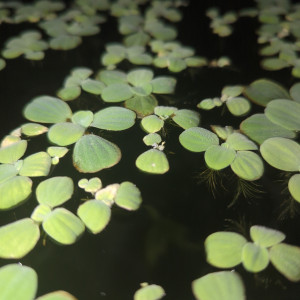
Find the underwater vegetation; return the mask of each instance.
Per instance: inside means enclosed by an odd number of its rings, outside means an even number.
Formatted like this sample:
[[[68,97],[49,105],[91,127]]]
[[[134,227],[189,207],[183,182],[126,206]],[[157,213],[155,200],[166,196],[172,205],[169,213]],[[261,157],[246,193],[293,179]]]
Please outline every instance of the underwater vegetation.
[[[0,26],[17,33],[9,37],[1,44],[0,75],[16,72],[12,66],[30,60],[29,69],[43,68],[48,56],[61,55],[67,62],[69,54],[92,41],[101,43],[96,59],[91,51],[87,66],[72,60],[72,67],[65,72],[63,80],[48,94],[39,86],[23,107],[16,105],[24,121],[2,136],[0,147],[0,300],[34,300],[117,299],[154,300],[174,298],[181,286],[174,278],[164,287],[163,272],[157,277],[150,275],[138,265],[142,259],[138,253],[142,252],[150,273],[159,265],[165,270],[174,265],[169,274],[176,270],[189,281],[178,298],[204,300],[283,299],[274,297],[279,285],[288,300],[298,299],[300,294],[300,241],[292,224],[299,224],[300,192],[300,146],[298,133],[300,129],[300,5],[287,0],[256,0],[251,7],[243,7],[235,11],[214,7],[198,11],[206,21],[208,33],[220,44],[219,58],[202,55],[198,48],[185,44],[180,25],[186,21],[184,12],[198,5],[181,0],[92,0],[54,1],[43,0],[29,3],[13,1],[0,2]],[[100,251],[106,252],[103,240],[113,248],[114,259],[103,258],[98,272],[99,278],[108,278],[114,291],[103,292],[95,282],[101,282],[94,273],[88,279],[89,287],[82,286],[83,297],[76,294],[83,279],[73,279],[71,273],[67,275],[74,284],[65,287],[61,283],[52,288],[52,283],[38,266],[53,257],[53,264],[59,267],[60,262],[53,252],[62,251],[65,261],[73,250],[80,254],[72,264],[75,269],[87,264],[94,241],[100,241]],[[222,43],[233,36],[241,22],[256,22],[256,49],[261,60],[258,67],[264,76],[255,76],[246,84],[235,58],[222,53]],[[133,248],[123,252],[122,263],[126,262],[128,275],[124,282],[117,281],[103,271],[106,260],[112,274],[119,263],[115,253],[123,250],[119,243],[128,237]],[[220,87],[219,80],[211,81],[213,88],[208,91],[193,79],[212,71],[216,73],[238,72],[238,77]],[[179,252],[183,262],[172,261],[173,248]],[[254,288],[267,294],[274,289],[273,299],[260,296]],[[284,72],[284,81],[271,77],[277,72]],[[184,265],[188,255],[193,263],[190,270]],[[134,288],[125,284],[133,273]],[[205,191],[199,194],[196,179]],[[130,233],[144,236],[135,239]],[[284,210],[281,206],[284,202],[289,207]],[[45,77],[49,69],[42,70]],[[87,248],[82,253],[79,246]],[[158,282],[149,282],[156,277]]]

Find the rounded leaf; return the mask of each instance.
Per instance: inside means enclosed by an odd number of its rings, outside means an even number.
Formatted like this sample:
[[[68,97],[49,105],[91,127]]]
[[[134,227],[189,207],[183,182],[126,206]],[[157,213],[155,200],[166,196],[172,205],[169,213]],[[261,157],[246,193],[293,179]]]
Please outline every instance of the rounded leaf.
[[[234,132],[227,137],[226,142],[229,145],[234,149],[237,151],[240,150],[258,150],[258,148],[256,144],[250,140],[244,135],[236,132]]]
[[[149,285],[147,284],[142,284],[142,287],[134,293],[134,300],[158,300],[162,299],[165,295],[165,291],[164,290],[161,286],[154,284]]]
[[[150,83],[154,75],[152,71],[147,69],[136,69],[138,70],[131,71],[128,73],[127,78],[128,82],[134,86],[142,86],[145,84]]]
[[[298,202],[300,202],[300,174],[295,174],[289,179],[288,186],[289,190],[294,199]]]
[[[36,300],[77,300],[74,296],[69,293],[68,292],[59,290],[54,292],[48,293],[42,296],[37,298]]]
[[[162,140],[160,135],[156,133],[151,133],[147,135],[143,138],[143,142],[148,146],[154,146],[152,145],[157,144],[161,143]],[[0,167],[1,169],[1,165]]]
[[[153,79],[151,82],[153,90],[152,91],[153,93],[162,94],[172,94],[175,90],[176,82],[177,82],[175,78],[171,77],[164,76],[160,76]]]
[[[164,120],[167,119],[174,114],[175,111],[177,111],[177,109],[176,107],[168,106],[156,106],[154,109],[154,113],[162,119]]]
[[[60,205],[64,203],[70,199],[72,195],[74,190],[74,186],[73,182],[71,178],[67,177],[57,176],[59,177],[53,177],[45,180],[40,183],[37,187],[36,192],[36,196],[39,203],[47,205],[52,208]]]
[[[41,96],[36,98],[35,98],[25,107],[24,111],[24,115],[27,119],[35,122],[50,123],[54,123],[63,122],[71,118],[72,112],[70,108],[66,103],[59,99],[54,97],[46,96]]]
[[[203,128],[197,127],[192,127],[182,132],[179,137],[179,140],[182,146],[187,149],[194,152],[202,152],[207,150],[210,146],[219,144],[219,140],[216,134],[215,134],[210,131]]]
[[[76,142],[73,153],[73,163],[77,170],[84,173],[92,173],[97,172],[103,169],[108,168],[113,166],[119,162],[121,158],[121,152],[119,148],[114,144],[105,139],[95,135],[85,135]]]
[[[57,91],[57,95],[59,98],[65,101],[70,101],[75,99],[79,97],[81,93],[81,88],[78,86],[74,85],[70,86],[66,86]]]
[[[42,224],[43,228],[48,235],[56,241],[61,244],[68,245],[75,243],[77,239],[81,236],[85,228],[83,224],[79,218],[69,211],[63,208],[55,208],[51,213],[47,215]]]
[[[18,174],[18,170],[14,165],[10,164],[1,164],[0,167],[0,184],[13,177],[17,175]]]
[[[40,232],[39,227],[33,220],[29,218],[25,218],[0,227],[0,257],[7,259],[18,259],[23,257],[33,249],[38,241],[40,236]],[[0,286],[2,282],[0,280]],[[2,290],[0,289],[0,295]]]
[[[80,218],[89,230],[94,234],[100,233],[107,225],[110,220],[111,216],[111,211],[110,207],[103,202],[98,200],[89,200],[78,207],[77,213]]]
[[[87,110],[86,111],[80,110],[82,111],[77,111],[77,112],[73,114],[72,118],[72,122],[75,124],[79,125],[85,128],[89,127],[93,120],[94,115],[93,114],[91,111]]]
[[[34,136],[42,134],[48,131],[48,128],[42,125],[35,123],[25,123],[27,124],[23,124],[21,127],[22,134],[29,136]]]
[[[31,215],[31,219],[37,223],[42,223],[45,218],[51,211],[51,207],[47,205],[41,204],[39,204],[34,210]]]
[[[20,141],[19,141],[3,147],[0,147],[0,163],[11,163],[15,162],[23,156],[27,148],[27,141],[23,140],[22,140]]]
[[[144,117],[141,122],[141,125],[146,132],[150,133],[154,133],[162,129],[164,125],[164,121],[155,115],[150,115],[145,117]]]
[[[89,79],[84,80],[81,84],[82,89],[87,92],[92,94],[99,95],[100,95],[105,87],[105,84],[100,81],[88,78]]]
[[[285,239],[286,236],[282,232],[262,226],[256,225],[250,227],[250,235],[252,240],[257,244],[263,247],[267,248],[275,245],[281,242]]]
[[[231,98],[226,101],[226,104],[229,111],[235,116],[241,116],[246,114],[250,111],[251,107],[251,106],[250,102],[246,99],[242,97],[237,97],[235,98]]]
[[[300,102],[300,82],[296,83],[290,88],[290,94],[293,100],[298,101],[296,102]]]
[[[166,156],[162,151],[155,149],[151,149],[141,154],[136,160],[136,166],[141,170],[148,173],[158,174],[162,174],[166,173],[169,169],[169,164]]]
[[[122,182],[119,187],[115,198],[115,202],[118,206],[123,208],[127,210],[137,210],[139,207],[142,201],[140,190],[132,183],[130,182]]]
[[[133,93],[129,85],[125,83],[114,83],[104,88],[101,95],[102,99],[106,102],[120,102],[128,99],[132,97],[133,95]]]
[[[253,243],[249,242],[244,245],[242,252],[242,259],[243,265],[246,270],[250,272],[259,272],[263,270],[268,266],[269,262],[269,253],[267,249]]]
[[[181,110],[177,110],[174,112],[174,116],[172,118],[174,122],[184,129],[188,129],[189,128],[198,126],[200,122],[200,114],[197,112],[192,110],[184,109],[179,109]]]
[[[153,95],[145,96],[139,96],[137,95],[133,97],[132,98],[125,101],[125,106],[129,109],[133,110],[134,111],[140,116],[145,116],[153,113],[155,108],[156,107],[158,103],[156,99]]]
[[[49,174],[51,166],[51,158],[47,152],[41,151],[42,152],[35,153],[27,157],[23,160],[23,163],[21,168],[19,172],[19,175],[24,176],[37,177],[42,176],[46,176]]]
[[[242,259],[242,250],[247,241],[244,237],[239,234],[232,232],[215,232],[207,237],[205,241],[205,249],[207,257],[207,262],[214,266],[221,268],[230,268],[235,266],[241,263]]]

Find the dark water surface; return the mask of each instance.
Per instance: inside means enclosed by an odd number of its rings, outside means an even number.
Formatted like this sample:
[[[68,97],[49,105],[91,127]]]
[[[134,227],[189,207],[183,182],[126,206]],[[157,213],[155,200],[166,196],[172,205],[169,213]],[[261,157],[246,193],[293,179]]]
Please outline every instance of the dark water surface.
[[[226,190],[219,186],[215,192],[215,197],[200,174],[206,169],[202,153],[196,154],[183,149],[178,140],[181,129],[171,124],[166,125],[166,152],[170,165],[170,171],[164,175],[148,175],[137,170],[134,159],[147,148],[142,141],[144,134],[138,123],[134,127],[123,132],[100,132],[101,136],[117,144],[122,152],[121,162],[113,168],[89,175],[80,174],[71,166],[71,153],[62,159],[59,165],[54,168],[52,176],[71,176],[76,184],[80,178],[99,176],[104,185],[126,181],[132,181],[141,189],[144,203],[137,212],[129,212],[113,207],[112,219],[106,229],[97,236],[86,232],[78,242],[71,246],[58,246],[47,238],[43,241],[42,236],[35,249],[20,261],[36,270],[39,277],[38,295],[59,289],[67,290],[79,299],[130,300],[142,281],[161,285],[167,293],[166,300],[192,300],[191,281],[217,269],[206,263],[203,242],[208,235],[216,231],[225,230],[240,232],[248,238],[250,225],[262,225],[281,230],[287,235],[286,243],[300,246],[300,229],[299,215],[284,214],[284,218],[280,218],[283,208],[291,208],[290,202],[283,202],[289,195],[280,193],[287,183],[279,184],[280,174],[267,167],[265,175],[259,182],[253,197],[247,198],[240,196],[233,205],[232,201],[238,192],[239,181],[230,170],[222,172],[221,176]],[[176,91],[173,96],[157,98],[162,105],[175,105],[181,108],[196,109],[196,104],[205,98],[219,96],[223,85],[248,84],[261,76],[277,80],[288,88],[293,82],[289,70],[275,73],[263,71],[259,68],[255,30],[259,24],[254,20],[245,18],[234,24],[235,30],[233,35],[222,40],[208,31],[209,21],[204,15],[206,7],[219,6],[225,11],[249,6],[251,1],[198,1],[191,1],[190,6],[183,9],[184,19],[178,27],[181,44],[195,47],[197,54],[211,59],[226,55],[232,59],[233,65],[225,69],[207,68],[185,70],[179,74]],[[106,43],[121,40],[116,30],[116,22],[111,18],[108,23],[103,24],[101,33],[97,36],[84,38],[83,44],[77,49],[65,52],[47,50],[45,61],[31,62],[21,58],[8,61],[6,69],[0,72],[0,93],[1,97],[0,130],[3,136],[26,121],[22,116],[22,109],[27,102],[39,95],[55,95],[72,68],[79,66],[85,66],[97,71],[100,67],[99,59]],[[247,273],[241,265],[236,268],[245,283],[248,300],[300,300],[300,285],[288,281],[270,265],[266,270],[257,274]],[[243,118],[233,118],[221,109],[215,109],[210,112],[201,112],[201,126],[208,129],[211,124],[239,126]],[[33,194],[28,202],[14,210],[0,213],[1,225],[30,215],[37,202]],[[70,103],[72,110],[85,109],[96,111],[105,105],[98,98],[83,93],[79,99]],[[8,36],[15,35],[24,29],[33,28],[34,25],[0,25],[0,41],[2,46]],[[48,145],[45,136],[30,139],[28,154],[44,150]],[[77,188],[73,198],[65,206],[74,212],[85,195]],[[165,70],[155,70],[155,75],[169,73]],[[130,64],[122,64],[125,70],[131,68]],[[34,187],[43,179],[35,178]],[[7,264],[8,260],[0,260],[1,266]],[[261,110],[254,106],[252,113]],[[293,212],[300,208],[296,203]]]

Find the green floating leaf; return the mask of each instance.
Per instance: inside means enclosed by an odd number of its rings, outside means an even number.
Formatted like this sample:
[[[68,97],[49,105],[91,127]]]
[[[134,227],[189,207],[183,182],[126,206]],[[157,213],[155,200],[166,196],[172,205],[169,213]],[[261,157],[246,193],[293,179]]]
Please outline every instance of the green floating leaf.
[[[121,107],[108,107],[101,110],[94,114],[94,120],[91,126],[94,127],[101,129],[112,130],[116,131],[123,130],[127,129],[133,126],[135,122],[136,114],[132,111],[128,109]]]
[[[104,202],[107,205],[111,207],[114,202],[116,195],[120,185],[118,184],[111,184],[101,189],[96,192],[95,197],[96,200],[100,200]]]
[[[146,83],[144,84],[139,86],[135,86],[131,87],[132,92],[137,95],[140,96],[149,96],[152,92],[152,85],[150,83]]]
[[[216,106],[213,100],[214,99],[208,98],[207,99],[203,99],[202,101],[197,104],[197,107],[201,109],[207,110],[211,110],[212,109]]]
[[[244,285],[240,277],[237,273],[229,271],[222,271],[208,274],[200,278],[193,281],[192,286],[193,293],[198,300],[246,300]]]
[[[65,87],[64,87],[59,90],[58,89],[57,95],[59,98],[65,101],[70,101],[75,99],[79,97],[81,93],[81,88],[78,86],[67,86]]]
[[[82,89],[87,92],[92,94],[99,95],[100,95],[105,87],[105,84],[100,81],[96,80],[94,80],[89,78],[85,80],[81,83],[81,85]]]
[[[36,222],[40,224],[41,223],[42,223],[46,216],[50,213],[51,213],[51,207],[47,205],[43,204],[39,204],[34,210],[31,215],[31,219]]]
[[[6,225],[1,227],[0,228],[0,257],[7,259],[18,259],[23,257],[33,249],[38,241],[40,236],[40,232],[39,227],[33,220],[29,218],[25,218]],[[1,296],[2,289],[0,289],[0,294]],[[0,280],[0,285],[2,284],[2,280]],[[6,297],[1,299],[7,299]],[[22,297],[19,299],[23,299]]]
[[[236,97],[242,94],[244,87],[242,86],[237,85],[235,86],[225,86],[222,90],[221,92],[222,96],[226,96],[226,98]]]
[[[289,130],[299,131],[300,129],[300,117],[299,119],[300,111],[300,103],[293,101],[286,100],[282,99],[278,99],[270,102],[268,104],[265,110],[265,114],[270,121]]]
[[[177,108],[176,107],[166,106],[156,106],[154,109],[154,113],[160,117],[161,119],[165,120],[172,116],[177,110]]]
[[[78,207],[77,213],[80,218],[84,223],[89,230],[94,234],[100,233],[107,225],[109,223],[111,216],[111,211],[110,207],[101,201],[97,200],[89,200]]]
[[[179,137],[179,140],[182,146],[187,149],[194,152],[202,152],[207,150],[210,146],[219,144],[219,140],[216,134],[215,134],[210,131],[203,128],[197,127],[192,127],[182,132]]]
[[[281,242],[285,239],[285,235],[282,232],[272,229],[262,226],[256,225],[255,226],[251,226],[250,231],[250,235],[252,240],[257,244],[263,247],[267,248],[275,245]]]
[[[226,105],[229,111],[235,116],[242,116],[246,114],[250,111],[251,107],[251,106],[250,102],[246,99],[242,97],[238,97],[234,98],[231,98],[226,101]]]
[[[137,160],[136,161],[136,166],[141,170],[148,173],[157,174],[162,174],[166,173],[169,169],[169,164],[166,156],[162,151],[155,149],[151,149],[147,151],[138,156]]]
[[[73,163],[77,170],[84,173],[92,173],[97,172],[103,169],[111,167],[115,165],[120,161],[121,157],[121,152],[119,148],[114,144],[105,139],[95,135],[85,135],[78,140],[75,145],[73,153]]]
[[[229,166],[233,161],[235,159],[236,153],[234,149],[223,146],[215,145],[211,145],[205,152],[205,161],[209,168],[216,170],[220,170],[225,168]]]
[[[48,135],[48,139],[49,139],[51,143],[61,146],[67,146],[73,144],[79,140],[85,132],[85,128],[83,126],[68,122],[64,123],[57,123],[53,125],[49,128]]]
[[[175,78],[171,77],[163,76],[159,77],[157,77],[152,80],[151,83],[153,88],[152,92],[154,93],[161,94],[172,94],[175,90],[176,82],[177,82]]]
[[[244,245],[242,252],[242,259],[243,265],[246,270],[250,272],[259,272],[263,270],[268,266],[269,262],[269,253],[267,249],[259,245],[254,244],[254,243],[249,242]]]
[[[75,48],[80,45],[82,41],[81,37],[77,36],[72,36],[70,35],[64,34],[59,36],[51,38],[49,42],[49,45],[51,49],[58,50],[70,50]]]
[[[290,245],[283,243],[281,243],[274,246],[270,249],[270,259],[275,268],[281,273],[289,280],[295,282],[300,281],[300,248],[295,246]]]
[[[93,113],[89,110],[80,110],[73,114],[72,118],[72,122],[75,124],[79,125],[85,128],[88,128],[91,124],[93,121],[94,117]]]
[[[24,176],[36,177],[41,176],[46,176],[49,174],[51,165],[51,158],[48,153],[42,151],[31,155],[27,157],[23,160],[23,163],[21,168],[19,172],[19,175]]]
[[[23,124],[21,127],[22,134],[29,136],[34,136],[42,134],[48,131],[48,128],[42,125],[35,123],[25,123],[27,124]]]
[[[0,58],[0,71],[4,69],[6,66],[6,61],[4,59]]]
[[[125,83],[113,83],[104,88],[101,95],[102,99],[106,102],[121,102],[130,98],[133,96],[133,93],[129,85]]]
[[[25,266],[21,264],[10,264],[0,268],[0,299],[13,300],[19,299],[26,300],[31,300],[35,297],[38,285],[38,281],[36,272],[32,268]]]
[[[36,98],[35,98],[25,107],[24,111],[24,115],[26,119],[36,122],[49,123],[54,123],[63,122],[71,118],[72,112],[70,108],[66,103],[59,99],[54,97],[46,96],[41,96]]]
[[[164,125],[164,121],[155,115],[151,115],[144,117],[141,122],[141,125],[146,132],[150,133],[154,133],[161,130],[162,129]]]
[[[10,164],[1,164],[0,167],[0,184],[13,177],[17,175],[18,174],[18,170],[14,165]]]
[[[109,86],[110,85],[117,83],[127,83],[127,74],[121,71],[115,70],[103,70],[99,72],[97,76],[97,79]]]
[[[115,202],[118,206],[123,208],[127,210],[136,210],[139,208],[142,201],[140,190],[132,183],[130,182],[122,182],[119,187],[115,198]]]
[[[281,70],[290,66],[287,62],[282,59],[275,57],[273,58],[266,58],[261,61],[261,65],[263,69],[270,71],[276,71]]]
[[[9,209],[14,207],[20,204],[27,199],[30,194],[31,194],[32,182],[30,178],[21,176],[15,176],[5,181],[0,184],[0,209]]]
[[[55,157],[62,158],[69,150],[68,148],[64,147],[51,146],[47,148],[47,152],[51,157]]]
[[[236,132],[231,134],[230,134],[226,140],[226,143],[231,146],[231,147],[237,151],[240,150],[258,150],[258,149],[257,145],[250,140],[245,136],[242,134]]]
[[[182,71],[187,68],[187,64],[186,63],[183,59],[179,58],[175,58],[171,57],[168,62],[168,69],[172,72],[177,73]]]
[[[289,179],[288,186],[289,190],[294,199],[298,202],[300,202],[300,174],[295,174]]]
[[[300,165],[300,145],[296,142],[292,140],[284,138],[279,137],[276,137],[265,140],[261,146],[260,149],[261,154],[266,161],[273,167],[281,170],[294,172],[295,171],[299,171]]]
[[[235,159],[231,165],[232,170],[237,176],[241,178],[249,181],[253,181],[258,179],[262,177],[264,171],[264,167],[262,159],[256,153],[249,151],[238,151]]]
[[[154,284],[149,285],[147,284],[142,284],[142,287],[134,293],[134,300],[158,300],[162,299],[165,295],[165,291],[164,290],[161,286]]]
[[[51,213],[47,215],[42,224],[43,228],[48,235],[56,241],[61,244],[68,245],[75,243],[77,239],[81,236],[85,228],[83,224],[79,218],[69,211],[63,208],[55,208]]]
[[[160,135],[156,133],[151,133],[147,135],[143,138],[143,142],[148,146],[153,146],[155,144],[159,144],[162,140]],[[0,171],[0,175],[1,174],[1,171]],[[0,179],[0,183],[1,181],[2,180]],[[2,177],[1,176],[1,175],[0,176],[0,178]],[[1,165],[0,167],[1,169]]]
[[[140,116],[145,116],[153,113],[155,108],[158,104],[157,100],[156,99],[153,95],[145,96],[139,96],[137,95],[133,97],[132,98],[125,101],[125,106],[129,109],[133,110],[134,111]]]
[[[0,163],[11,163],[15,162],[23,156],[27,148],[27,141],[23,140],[16,142],[9,145],[8,146],[0,147]]]
[[[240,125],[240,128],[242,132],[258,143],[261,144],[268,138],[276,137],[295,138],[296,134],[292,131],[284,128],[272,122],[263,114],[255,114],[244,120]]]
[[[60,291],[57,291],[49,293],[37,298],[36,300],[78,300],[74,296],[69,293],[68,292],[59,290]]]
[[[127,76],[127,78],[128,82],[134,86],[142,86],[145,84],[150,83],[153,78],[154,75],[152,71],[147,69],[138,69],[136,70],[130,71]]]
[[[230,268],[236,266],[242,262],[242,250],[247,241],[244,237],[239,234],[232,232],[215,232],[207,237],[205,241],[205,249],[207,257],[207,261],[212,265],[221,268]]]
[[[269,101],[276,99],[290,99],[289,93],[287,91],[284,87],[277,83],[273,81],[266,79],[258,79],[253,82],[248,86],[246,87],[244,91],[245,95],[253,101],[253,102],[262,106],[266,106]]]
[[[200,122],[200,117],[199,113],[191,110],[185,109],[179,109],[181,110],[177,110],[174,112],[174,116],[172,118],[174,122],[184,129],[188,129],[189,128],[198,126]]]
[[[293,100],[298,101],[296,102],[300,102],[300,82],[296,83],[290,88],[290,94]]]
[[[45,180],[40,183],[37,187],[36,192],[36,196],[39,203],[47,205],[52,208],[53,208],[62,204],[69,200],[73,194],[74,186],[73,182],[71,178],[67,177],[57,176],[59,177],[53,177]]]
[[[231,126],[227,126],[223,127],[215,125],[211,125],[212,130],[222,139],[225,140],[231,135],[235,132]],[[226,145],[227,143],[229,146],[229,142],[228,144],[226,140]]]

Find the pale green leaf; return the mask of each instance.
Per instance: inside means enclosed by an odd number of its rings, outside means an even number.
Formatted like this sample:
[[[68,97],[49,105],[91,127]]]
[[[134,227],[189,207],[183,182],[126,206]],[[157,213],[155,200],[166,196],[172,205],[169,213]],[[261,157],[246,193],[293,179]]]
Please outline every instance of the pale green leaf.
[[[88,78],[88,79],[85,80],[81,82],[81,86],[83,90],[89,93],[97,95],[100,95],[105,87],[105,84],[100,81]]]
[[[128,99],[132,97],[133,95],[133,93],[129,85],[125,83],[113,83],[103,89],[101,96],[104,101],[107,102],[120,102]]]
[[[137,96],[137,95],[125,101],[125,107],[134,111],[140,116],[142,117],[153,113],[155,108],[156,107],[158,103],[156,99],[153,95],[145,96]]]
[[[69,293],[65,291],[59,290],[54,292],[48,293],[42,296],[37,298],[36,300],[78,300],[74,296]]]
[[[231,134],[230,134],[226,140],[226,143],[230,145],[231,147],[237,151],[240,150],[258,150],[258,149],[257,145],[242,134],[236,132]]]
[[[32,213],[30,218],[35,222],[40,224],[41,223],[42,223],[45,218],[51,211],[51,207],[47,205],[43,204],[39,204],[34,210]]]
[[[164,121],[155,115],[151,115],[144,117],[141,122],[141,125],[144,130],[149,133],[154,133],[161,130],[162,129],[164,125]]]
[[[139,69],[131,71],[130,71],[127,76],[127,78],[128,82],[134,86],[142,86],[145,84],[150,83],[154,75],[152,71],[148,69]]]
[[[42,134],[48,131],[48,128],[40,124],[34,123],[25,123],[27,124],[23,124],[21,127],[22,134],[29,136],[34,136]]]
[[[153,89],[153,93],[162,94],[172,94],[175,90],[176,82],[177,82],[175,78],[171,77],[164,76],[160,76],[153,79],[151,82]]]
[[[246,270],[250,272],[259,272],[263,270],[268,266],[269,262],[269,254],[267,249],[259,245],[249,242],[244,245],[242,252],[242,259],[243,265]]]
[[[165,295],[165,291],[164,290],[161,286],[154,284],[149,284],[151,285],[146,284],[142,284],[142,287],[134,293],[134,300],[158,300],[162,299]]]
[[[234,98],[231,98],[226,101],[226,104],[229,111],[235,116],[242,116],[246,114],[250,111],[251,107],[251,106],[250,102],[246,99],[242,97],[238,97]]]
[[[154,110],[154,113],[160,117],[161,119],[165,120],[172,116],[177,110],[177,108],[176,107],[168,106],[156,106]]]
[[[192,110],[186,109],[179,109],[181,110],[177,110],[174,112],[174,116],[172,118],[174,122],[184,129],[188,129],[189,128],[198,126],[200,122],[200,114],[197,112]]]
[[[0,184],[13,177],[17,175],[18,174],[18,170],[14,165],[10,164],[1,164],[0,167]]]
[[[15,162],[23,156],[27,148],[27,141],[23,140],[16,142],[9,145],[8,146],[0,147],[0,163],[11,163]]]
[[[263,226],[255,225],[250,227],[250,235],[252,240],[257,244],[263,247],[267,248],[275,245],[281,242],[285,239],[285,234],[277,230],[271,229]]]
[[[148,173],[158,174],[162,174],[166,173],[169,169],[169,164],[166,156],[162,151],[155,149],[151,149],[147,151],[138,156],[136,160],[136,166],[141,170]]]
[[[142,201],[141,194],[140,190],[132,183],[127,181],[121,183],[117,192],[115,199],[115,204],[127,210],[136,210],[139,208]]]
[[[156,133],[151,133],[147,135],[143,138],[143,142],[148,146],[151,146],[155,144],[159,144],[162,140],[160,135]],[[1,169],[1,165],[0,167]]]
[[[91,111],[87,110],[83,111],[82,109],[81,111],[77,111],[77,112],[73,114],[72,119],[71,119],[73,123],[81,126],[85,128],[89,127],[93,120],[94,115],[93,114]]]
[[[49,174],[51,165],[51,158],[48,153],[42,151],[42,152],[35,153],[27,157],[23,160],[23,163],[21,168],[19,172],[19,175],[24,176],[36,177],[41,176],[46,176]]]
[[[295,174],[289,179],[288,186],[289,190],[294,199],[298,202],[300,202],[300,174]]]
[[[75,99],[79,97],[81,93],[81,88],[78,86],[66,86],[57,91],[57,96],[61,99],[65,101],[70,101]]]

